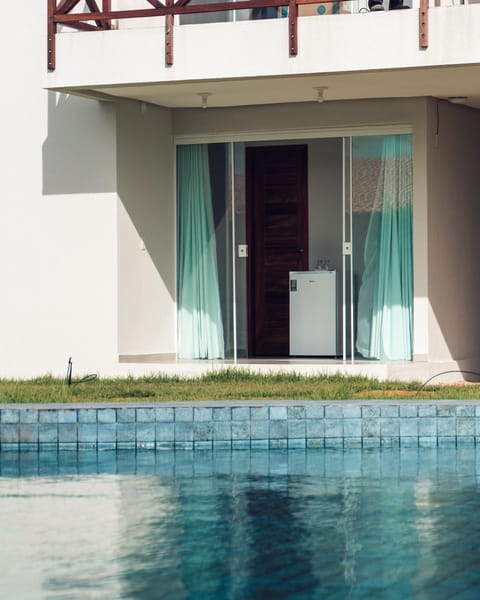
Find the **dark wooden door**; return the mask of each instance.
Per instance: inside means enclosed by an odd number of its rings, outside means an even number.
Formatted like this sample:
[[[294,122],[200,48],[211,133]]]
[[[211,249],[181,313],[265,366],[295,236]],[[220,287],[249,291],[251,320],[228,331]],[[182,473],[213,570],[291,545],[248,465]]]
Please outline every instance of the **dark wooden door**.
[[[308,270],[307,173],[307,145],[291,145],[286,146],[255,147],[247,148],[246,154],[247,168],[247,221],[249,252],[248,270],[249,292],[249,355],[254,356],[287,356],[289,352],[289,271]]]

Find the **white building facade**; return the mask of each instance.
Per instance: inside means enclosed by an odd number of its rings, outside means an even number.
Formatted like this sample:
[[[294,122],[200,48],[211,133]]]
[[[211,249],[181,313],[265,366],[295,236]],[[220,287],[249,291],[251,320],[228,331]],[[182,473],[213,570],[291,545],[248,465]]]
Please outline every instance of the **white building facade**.
[[[480,316],[477,291],[480,172],[476,164],[480,151],[480,5],[430,6],[426,38],[419,26],[425,6],[398,11],[368,12],[360,3],[339,3],[336,14],[298,17],[298,54],[289,52],[289,18],[252,20],[250,11],[222,13],[223,17],[174,16],[172,64],[166,64],[164,16],[123,20],[126,13],[114,12],[110,30],[75,31],[58,24],[53,47],[47,32],[48,3],[30,0],[17,9],[19,26],[1,38],[5,83],[1,112],[4,167],[1,184],[2,268],[0,376],[29,377],[48,373],[63,374],[70,355],[77,372],[105,375],[152,372],[199,373],[236,364],[255,369],[293,369],[300,372],[339,371],[421,380],[442,371],[480,371]],[[288,342],[288,272],[314,269],[325,263],[337,273],[337,355],[290,357]],[[153,8],[156,2],[112,0],[111,11]],[[55,69],[47,69],[47,50],[54,48]],[[79,2],[72,12],[88,11],[89,3]],[[191,245],[202,230],[206,241]]]

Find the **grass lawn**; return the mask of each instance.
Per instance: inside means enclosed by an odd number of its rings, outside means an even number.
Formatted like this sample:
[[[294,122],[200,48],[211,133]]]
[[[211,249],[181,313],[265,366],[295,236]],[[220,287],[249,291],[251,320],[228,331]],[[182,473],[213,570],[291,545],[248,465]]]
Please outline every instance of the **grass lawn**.
[[[85,381],[74,381],[68,386],[65,380],[47,377],[30,380],[0,380],[0,403],[32,403],[119,402],[166,402],[170,401],[280,399],[303,400],[362,399],[480,399],[480,384],[456,385],[430,385],[422,389],[422,383],[385,382],[363,377],[350,377],[337,375],[309,377],[291,374],[279,374],[261,375],[232,369],[213,373],[200,378],[189,378],[158,376],[134,378],[96,379]]]

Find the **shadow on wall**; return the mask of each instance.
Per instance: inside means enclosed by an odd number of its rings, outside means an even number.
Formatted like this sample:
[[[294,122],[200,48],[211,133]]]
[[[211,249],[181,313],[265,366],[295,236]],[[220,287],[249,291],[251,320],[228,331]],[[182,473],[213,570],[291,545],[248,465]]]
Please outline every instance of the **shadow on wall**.
[[[90,193],[107,193],[116,191],[115,113],[114,104],[92,100],[54,92],[48,92],[48,135],[42,147],[43,183],[43,195]]]

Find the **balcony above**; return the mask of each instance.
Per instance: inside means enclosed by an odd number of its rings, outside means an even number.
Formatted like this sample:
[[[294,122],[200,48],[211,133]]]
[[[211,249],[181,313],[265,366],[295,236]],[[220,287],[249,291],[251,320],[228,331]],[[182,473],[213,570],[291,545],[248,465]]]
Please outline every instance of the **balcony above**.
[[[310,101],[317,99],[317,87],[327,86],[326,100],[347,99],[428,96],[444,97],[467,97],[466,104],[480,108],[480,4],[426,7],[425,3],[407,10],[346,12],[298,17],[295,21],[296,49],[291,48],[292,21],[291,17],[260,20],[244,20],[196,24],[179,24],[179,16],[150,16],[161,3],[156,0],[136,0],[136,5],[149,5],[148,18],[108,20],[108,29],[72,31],[59,22],[50,21],[48,38],[54,37],[55,69],[45,75],[44,86],[49,89],[102,97],[127,97],[168,107],[196,107],[201,105],[201,93],[208,92],[208,106],[229,106]],[[355,2],[339,3],[340,10],[353,10]],[[127,13],[109,8],[109,16]],[[166,53],[166,41],[170,40],[170,62]],[[286,8],[289,0],[277,0]],[[266,4],[269,0],[259,0],[258,4]],[[63,0],[62,5],[75,0]],[[295,10],[295,0],[289,4]],[[49,0],[52,8],[56,0]]]

